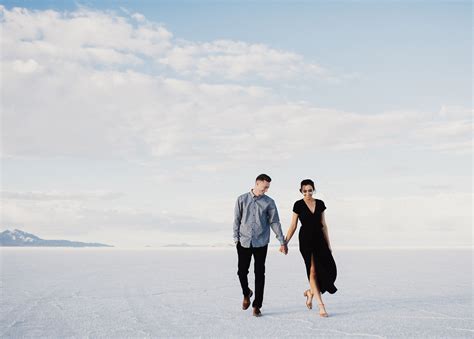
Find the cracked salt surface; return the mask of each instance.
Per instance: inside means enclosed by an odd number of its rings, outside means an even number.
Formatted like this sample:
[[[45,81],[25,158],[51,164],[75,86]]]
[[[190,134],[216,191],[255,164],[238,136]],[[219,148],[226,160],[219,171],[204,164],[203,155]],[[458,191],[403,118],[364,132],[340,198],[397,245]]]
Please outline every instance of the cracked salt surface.
[[[201,248],[125,250],[116,249],[4,248],[0,250],[1,275],[0,288],[0,338],[32,337],[115,337],[298,337],[425,338],[473,338],[472,269],[472,250],[334,250],[334,255],[338,268],[337,293],[322,295],[330,318],[320,318],[316,307],[311,311],[306,309],[303,292],[307,287],[304,263],[297,248],[291,248],[288,256],[281,255],[276,248],[270,247],[267,260],[265,295],[261,318],[251,317],[251,310],[241,311],[241,293],[237,275],[237,257],[234,249],[205,249]],[[248,277],[253,286],[253,264]]]

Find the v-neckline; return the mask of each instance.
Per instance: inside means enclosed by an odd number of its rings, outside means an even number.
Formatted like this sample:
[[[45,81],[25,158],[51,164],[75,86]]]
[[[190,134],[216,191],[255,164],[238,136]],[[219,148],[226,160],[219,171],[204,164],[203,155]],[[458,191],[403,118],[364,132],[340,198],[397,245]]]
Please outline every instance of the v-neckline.
[[[303,201],[307,208],[310,212],[313,216],[314,215],[316,211],[316,207],[317,203],[316,204],[316,199],[314,199],[315,204],[314,211],[315,212],[311,211],[311,209],[310,208],[304,199],[303,200]]]

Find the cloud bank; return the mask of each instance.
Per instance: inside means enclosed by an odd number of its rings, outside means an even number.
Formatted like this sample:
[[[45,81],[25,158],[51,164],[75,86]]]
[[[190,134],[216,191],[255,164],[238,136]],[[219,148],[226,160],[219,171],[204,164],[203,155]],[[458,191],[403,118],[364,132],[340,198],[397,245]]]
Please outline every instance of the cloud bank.
[[[278,50],[264,44],[251,44],[244,41],[223,40],[196,42],[181,39],[163,25],[150,21],[140,13],[121,13],[81,8],[73,11],[33,10],[0,6],[2,38],[2,138],[1,157],[7,160],[13,158],[48,160],[54,157],[72,157],[82,159],[116,159],[157,166],[157,176],[169,181],[168,171],[178,172],[190,170],[216,172],[243,163],[273,164],[296,161],[303,150],[310,149],[312,155],[323,149],[336,153],[351,150],[386,150],[398,148],[456,155],[472,154],[472,109],[446,105],[435,111],[407,109],[369,114],[362,111],[341,111],[303,101],[281,98],[275,88],[287,82],[315,79],[331,82],[335,78],[327,68],[292,51]],[[155,228],[167,232],[201,230],[212,233],[227,222],[197,217],[112,205],[122,194],[104,191],[85,192],[8,190],[2,193],[4,224],[35,224],[54,230],[81,228],[86,231],[131,227],[143,231]],[[392,202],[386,202],[380,214],[372,213],[372,225],[390,210]],[[464,208],[468,197],[456,194],[456,201]],[[452,211],[461,214],[455,207],[441,216],[444,221]],[[166,168],[169,163],[186,165]],[[422,198],[412,198],[421,204]]]

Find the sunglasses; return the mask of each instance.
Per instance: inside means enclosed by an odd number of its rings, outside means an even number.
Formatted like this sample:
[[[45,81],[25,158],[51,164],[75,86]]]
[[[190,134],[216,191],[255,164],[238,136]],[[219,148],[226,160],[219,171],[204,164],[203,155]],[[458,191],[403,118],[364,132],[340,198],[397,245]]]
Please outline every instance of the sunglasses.
[[[302,193],[311,193],[314,191],[311,189],[309,190],[303,190]]]

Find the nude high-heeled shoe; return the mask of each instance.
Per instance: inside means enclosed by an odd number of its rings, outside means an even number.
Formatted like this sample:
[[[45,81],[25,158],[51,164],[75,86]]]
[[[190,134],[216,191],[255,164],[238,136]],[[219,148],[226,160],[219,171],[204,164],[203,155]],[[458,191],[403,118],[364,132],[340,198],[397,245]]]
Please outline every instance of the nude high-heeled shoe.
[[[320,308],[319,313],[320,317],[328,317],[328,315],[326,311],[325,312],[324,304],[317,304],[320,306],[324,306],[323,307],[324,311],[322,313],[321,311],[321,307]]]
[[[312,308],[312,301],[313,295],[310,289],[309,289],[304,292],[304,296],[307,297],[306,304],[307,308],[311,310]]]

